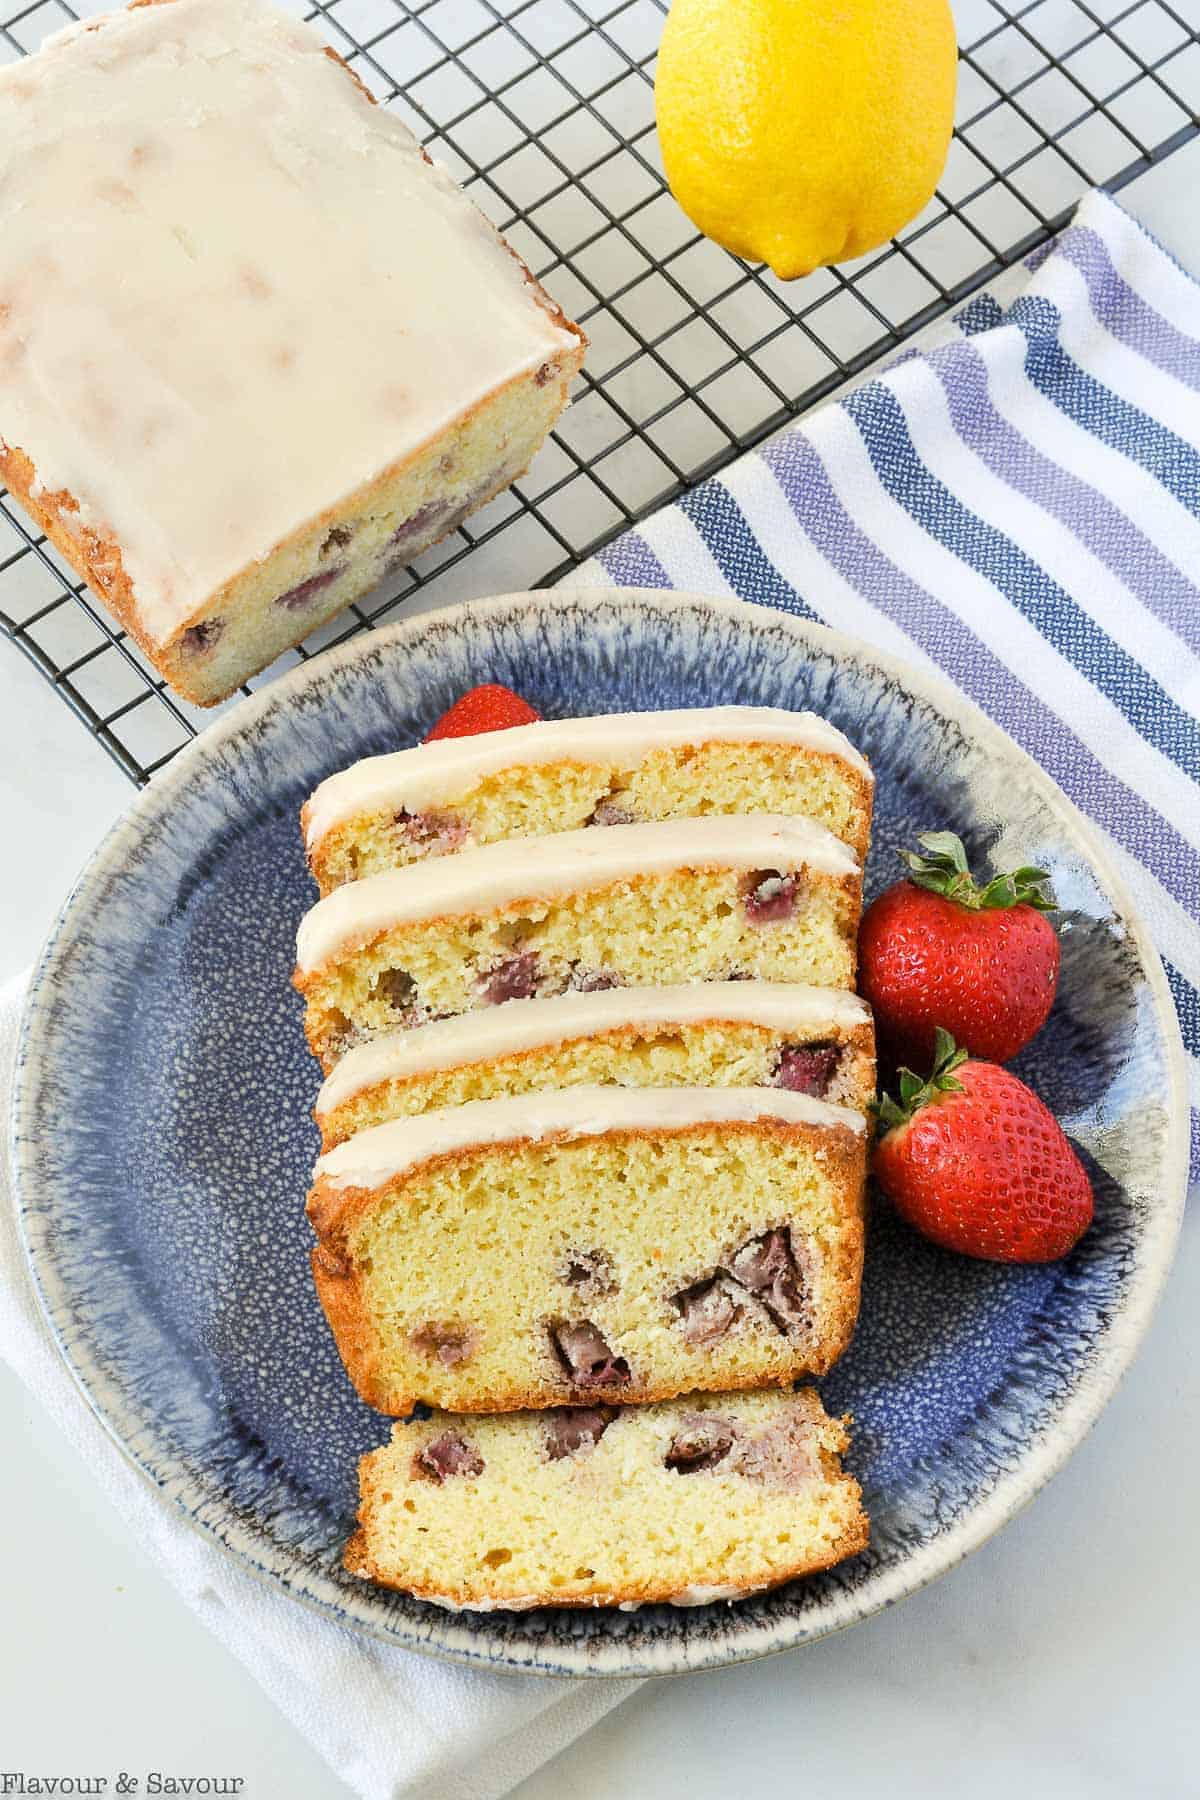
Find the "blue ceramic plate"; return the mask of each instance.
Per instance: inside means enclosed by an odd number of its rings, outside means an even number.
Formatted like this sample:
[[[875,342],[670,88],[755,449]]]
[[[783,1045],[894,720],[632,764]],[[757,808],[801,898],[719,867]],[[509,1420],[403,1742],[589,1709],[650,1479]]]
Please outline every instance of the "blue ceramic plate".
[[[654,592],[558,592],[477,603],[362,637],[272,685],[213,726],[140,796],[94,858],[65,907],[33,982],[21,1051],[15,1123],[19,1192],[31,1266],[62,1350],[103,1423],[165,1495],[245,1563],[339,1621],[451,1658],[553,1673],[662,1673],[719,1664],[795,1645],[866,1616],[952,1566],[1012,1515],[1059,1466],[1096,1417],[1134,1353],[1169,1265],[1185,1190],[1183,1058],[1163,976],[1116,876],[1076,813],[1046,776],[978,713],[948,690],[862,646],[770,610]],[[319,779],[359,757],[416,742],[460,692],[485,679],[510,683],[548,716],[732,702],[811,708],[837,723],[870,756],[879,780],[870,891],[896,877],[896,848],[926,827],[953,827],[976,858],[1048,868],[1063,910],[1063,981],[1051,1021],[1019,1065],[1092,1162],[1098,1219],[1070,1260],[1047,1267],[999,1267],[950,1256],[911,1234],[880,1203],[871,1222],[861,1320],[852,1348],[821,1389],[827,1406],[857,1419],[851,1465],[863,1482],[873,1527],[871,1550],[836,1570],[732,1607],[452,1615],[347,1578],[339,1564],[355,1506],[355,1463],[389,1428],[353,1396],[312,1291],[303,1203],[317,1140],[308,1116],[318,1083],[290,982],[295,925],[314,897],[301,851],[296,813]]]

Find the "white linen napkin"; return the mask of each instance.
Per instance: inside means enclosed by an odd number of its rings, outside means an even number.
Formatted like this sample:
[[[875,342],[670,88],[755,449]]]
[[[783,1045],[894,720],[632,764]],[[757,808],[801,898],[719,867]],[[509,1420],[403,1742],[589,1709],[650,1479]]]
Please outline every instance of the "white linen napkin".
[[[253,1673],[272,1700],[351,1788],[368,1800],[498,1800],[635,1690],[639,1682],[605,1679],[561,1681],[462,1668],[392,1647],[327,1621],[241,1567],[232,1556],[204,1537],[127,1462],[90,1410],[55,1346],[30,1282],[18,1233],[7,1156],[0,1154],[0,1354],[25,1382],[84,1456],[99,1485],[204,1625]],[[24,979],[0,988],[0,1117],[7,1119]]]

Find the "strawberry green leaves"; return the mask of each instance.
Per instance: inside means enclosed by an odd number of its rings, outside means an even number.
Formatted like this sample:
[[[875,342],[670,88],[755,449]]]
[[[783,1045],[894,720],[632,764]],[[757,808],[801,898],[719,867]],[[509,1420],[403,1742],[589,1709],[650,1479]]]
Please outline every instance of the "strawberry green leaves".
[[[898,1071],[899,1100],[884,1094],[873,1106],[881,1127],[885,1132],[907,1123],[924,1106],[935,1102],[947,1094],[964,1091],[954,1073],[968,1058],[967,1051],[956,1046],[953,1036],[938,1026],[935,1037],[934,1064],[929,1077],[925,1080],[906,1067]]]
[[[898,852],[909,870],[909,879],[915,884],[936,893],[972,911],[1003,909],[1025,904],[1042,911],[1055,910],[1056,902],[1048,886],[1048,873],[1031,865],[998,875],[981,887],[972,876],[961,839],[951,831],[921,833],[917,839],[923,853],[907,851]]]

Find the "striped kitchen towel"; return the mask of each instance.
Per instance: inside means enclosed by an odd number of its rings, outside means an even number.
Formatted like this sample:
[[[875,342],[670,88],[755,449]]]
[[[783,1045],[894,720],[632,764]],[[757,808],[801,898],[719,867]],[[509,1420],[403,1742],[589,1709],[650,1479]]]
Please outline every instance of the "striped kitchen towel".
[[[1055,243],[838,402],[830,403],[604,549],[570,583],[660,586],[740,596],[830,624],[948,677],[1029,752],[1103,832],[1162,954],[1191,1063],[1193,1171],[1200,1175],[1200,287],[1109,197],[1094,193]]]

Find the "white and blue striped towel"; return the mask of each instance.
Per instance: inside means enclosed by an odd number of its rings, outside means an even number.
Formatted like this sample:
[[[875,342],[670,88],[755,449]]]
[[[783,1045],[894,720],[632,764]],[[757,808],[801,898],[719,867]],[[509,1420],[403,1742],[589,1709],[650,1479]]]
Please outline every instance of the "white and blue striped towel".
[[[930,339],[604,549],[570,583],[660,586],[740,596],[825,622],[948,677],[1029,752],[1103,832],[1162,954],[1191,1064],[1193,1171],[1200,1175],[1200,287],[1106,195],[1091,194],[1061,238],[1008,278],[1002,294],[976,297]]]

